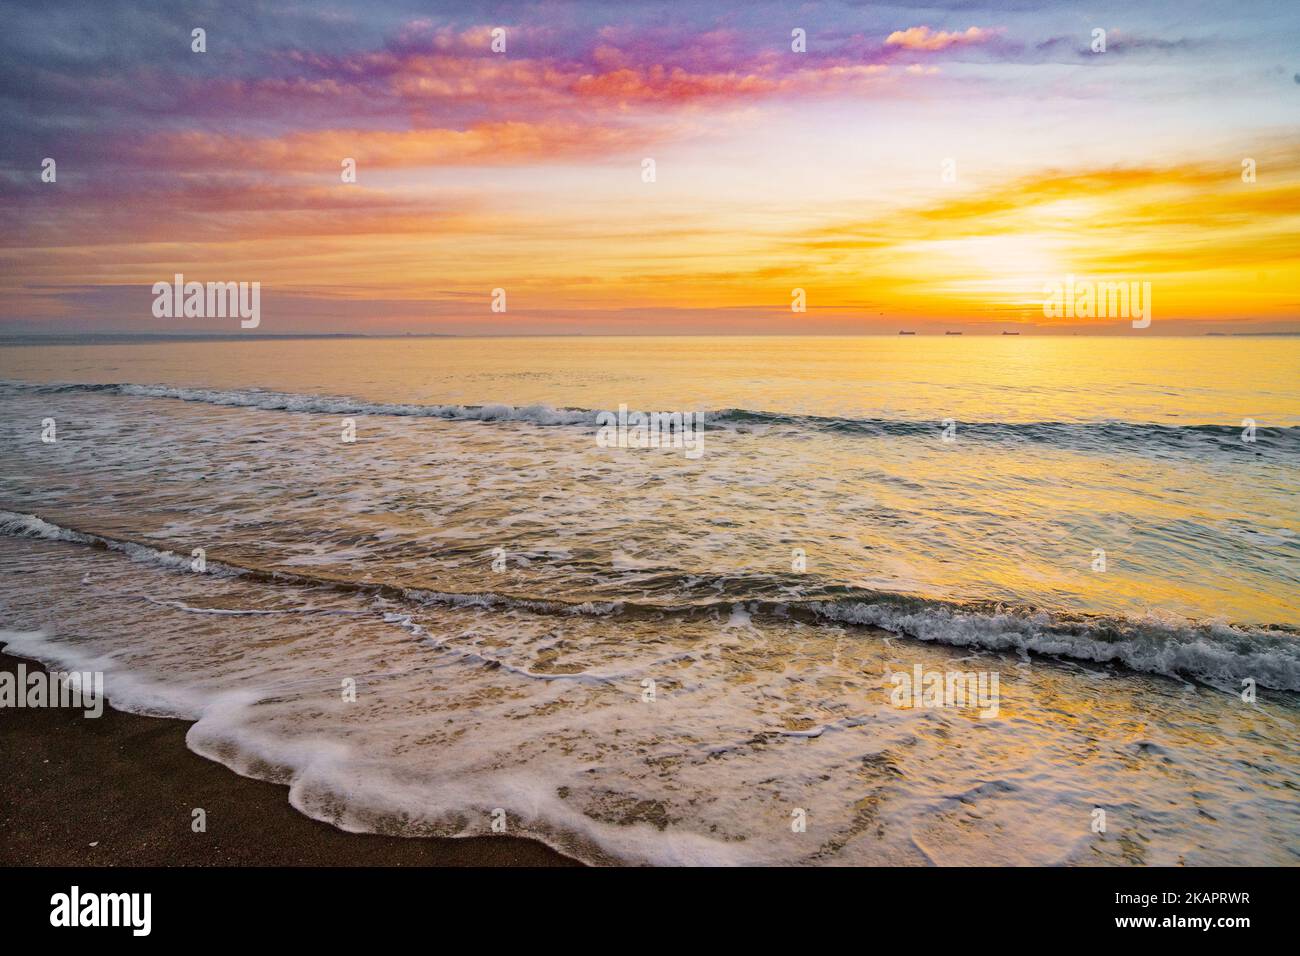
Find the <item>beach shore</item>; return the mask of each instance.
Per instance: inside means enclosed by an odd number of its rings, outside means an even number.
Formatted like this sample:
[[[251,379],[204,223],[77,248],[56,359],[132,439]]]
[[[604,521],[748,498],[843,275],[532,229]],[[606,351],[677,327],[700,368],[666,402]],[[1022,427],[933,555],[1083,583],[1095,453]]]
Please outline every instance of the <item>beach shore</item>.
[[[404,838],[348,833],[301,815],[288,804],[286,787],[243,777],[186,749],[187,722],[125,713],[106,707],[99,719],[86,719],[80,710],[65,708],[14,709],[0,707],[0,753],[5,754],[0,779],[0,865],[101,866],[355,865],[382,866],[560,866],[579,864],[534,840],[505,836],[456,839]],[[15,672],[20,661],[30,674],[41,665],[0,652],[0,669]],[[200,807],[206,811],[206,832],[191,831],[192,811]]]

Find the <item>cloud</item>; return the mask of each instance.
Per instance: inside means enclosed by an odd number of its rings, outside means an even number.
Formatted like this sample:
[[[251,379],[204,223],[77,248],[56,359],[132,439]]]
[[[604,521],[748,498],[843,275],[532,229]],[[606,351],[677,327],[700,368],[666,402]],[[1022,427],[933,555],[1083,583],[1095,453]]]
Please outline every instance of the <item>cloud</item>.
[[[828,302],[861,288],[859,276],[869,262],[874,292],[952,315],[987,313],[1023,302],[1025,285],[1062,274],[1141,278],[1160,287],[1167,317],[1238,316],[1247,304],[1260,315],[1294,318],[1293,292],[1297,270],[1288,240],[1300,221],[1300,146],[1293,142],[1278,146],[1268,157],[1269,184],[1243,184],[1236,167],[1217,158],[1164,165],[1047,170],[993,184],[981,191],[937,202],[820,224],[783,246],[787,262],[819,262],[820,296]],[[752,259],[765,262],[761,249]]]
[[[201,131],[162,134],[139,143],[137,154],[124,157],[135,163],[157,162],[173,170],[242,169],[272,172],[336,172],[342,157],[353,157],[362,168],[410,168],[458,165],[507,165],[546,158],[554,160],[601,156],[646,144],[647,134],[629,129],[579,123],[505,121],[477,124],[463,130],[433,128],[397,131],[352,129],[332,129],[295,132],[279,136],[231,135]]]
[[[176,272],[265,280],[267,291],[361,289],[343,305],[285,302],[284,310],[368,310],[395,296],[403,319],[445,307],[425,297],[433,282],[456,285],[480,313],[481,289],[510,284],[513,304],[560,324],[569,311],[637,304],[636,322],[691,303],[701,317],[771,299],[771,290],[818,284],[821,307],[846,309],[861,300],[864,274],[897,306],[987,305],[954,287],[978,283],[986,262],[950,251],[999,249],[994,266],[1057,248],[1082,270],[1113,266],[1197,277],[1216,303],[1235,290],[1257,295],[1256,267],[1275,276],[1259,287],[1273,297],[1300,219],[1300,171],[1259,152],[1261,181],[1241,183],[1235,145],[1206,165],[1159,166],[1166,149],[1153,143],[1151,168],[1070,170],[1072,150],[1018,141],[1019,96],[1029,81],[1050,105],[1111,97],[1115,130],[1129,130],[1132,108],[1190,90],[1179,133],[1250,132],[1258,117],[1219,106],[1216,62],[1187,62],[1187,51],[1229,42],[1110,32],[1112,53],[1168,67],[1136,84],[1056,68],[1084,56],[1089,21],[1018,17],[1004,27],[900,26],[886,11],[808,21],[808,52],[792,52],[786,16],[650,11],[594,3],[582,14],[535,17],[532,2],[493,8],[508,32],[509,54],[496,56],[472,3],[430,13],[418,0],[267,6],[255,0],[233,0],[259,16],[213,18],[206,57],[190,54],[186,26],[148,4],[128,4],[93,37],[77,31],[98,6],[89,0],[77,2],[76,16],[15,15],[0,38],[0,121],[13,148],[0,168],[0,317],[59,305],[73,312],[92,301],[58,300],[23,285],[72,288],[100,282],[148,283]],[[1007,143],[1003,173],[992,155],[979,188],[908,194],[909,184],[842,183],[848,163],[940,142],[976,120],[971,148]],[[132,293],[126,300],[95,299],[96,319],[149,304]],[[638,174],[642,156],[660,156],[663,186],[643,187]],[[1043,0],[1007,0],[995,15],[970,9],[959,22],[992,22],[1013,5],[1038,8]],[[39,182],[42,156],[58,157],[58,185]],[[339,181],[343,157],[357,159],[359,183]],[[965,271],[944,282],[931,254]],[[890,149],[873,150],[872,130],[888,129]],[[963,61],[960,77],[935,76],[950,61]],[[1270,48],[1258,63],[1284,63]],[[930,101],[948,113],[911,108]],[[874,209],[869,189],[888,202]]]
[[[956,46],[974,45],[988,42],[996,38],[998,31],[993,29],[984,29],[973,26],[964,32],[933,31],[927,26],[922,25],[891,33],[886,40],[886,46],[895,46],[910,50],[925,51],[940,51]]]
[[[1167,55],[1208,50],[1217,44],[1213,40],[1202,37],[1186,37],[1170,38],[1133,34],[1112,28],[1108,33],[1106,54],[1111,57],[1124,55],[1147,59],[1163,54]],[[1018,58],[1026,62],[1035,62],[1038,55],[1094,60],[1097,55],[1091,48],[1091,36],[1077,35],[1054,35],[1038,42],[1023,52],[1027,55]]]

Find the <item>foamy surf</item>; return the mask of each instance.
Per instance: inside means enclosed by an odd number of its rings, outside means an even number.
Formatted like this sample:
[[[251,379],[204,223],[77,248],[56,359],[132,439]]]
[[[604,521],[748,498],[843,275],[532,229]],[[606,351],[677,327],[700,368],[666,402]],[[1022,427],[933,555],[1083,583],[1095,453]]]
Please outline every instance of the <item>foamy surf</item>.
[[[7,380],[0,385],[11,390],[53,394],[81,392],[144,398],[165,399],[222,406],[265,410],[340,415],[371,415],[490,422],[519,422],[537,425],[595,425],[599,412],[594,410],[557,408],[542,404],[517,406],[501,403],[488,403],[480,405],[446,404],[422,404],[367,402],[348,397],[277,392],[257,389],[213,389],[125,383],[85,384],[41,384]]]
[[[909,607],[891,603],[867,603],[851,600],[834,604],[814,603],[815,610],[829,620],[875,626],[907,637],[959,647],[972,647],[1001,652],[1027,652],[1050,657],[1099,663],[1117,663],[1136,671],[1196,681],[1221,689],[1240,691],[1243,681],[1280,690],[1300,691],[1300,637],[1293,631],[1274,628],[1250,628],[1223,622],[1174,621],[1150,615],[1139,618],[1092,617],[1022,608],[993,612],[976,612],[939,604],[918,602]]]
[[[776,580],[776,594],[755,592],[719,601],[708,578],[690,577],[698,596],[692,603],[652,604],[634,600],[565,602],[524,595],[489,593],[448,593],[375,581],[354,581],[211,561],[209,573],[239,576],[268,583],[388,596],[415,605],[440,605],[521,611],[545,615],[585,615],[642,618],[684,617],[726,620],[728,628],[749,626],[753,614],[868,626],[922,641],[1001,652],[1018,652],[1097,663],[1115,663],[1136,671],[1198,681],[1217,688],[1237,688],[1243,679],[1276,690],[1300,691],[1300,641],[1294,631],[1281,628],[1254,628],[1223,622],[1177,621],[1152,615],[1135,619],[1024,607],[986,608],[906,594],[875,593],[856,595],[842,584],[822,584],[819,589],[841,594],[833,600],[780,598],[790,582]],[[0,510],[0,533],[104,548],[171,570],[190,570],[190,563],[171,550],[67,528],[34,516]],[[192,613],[229,614],[281,614],[287,611],[243,611],[182,607]]]
[[[618,414],[614,410],[551,406],[540,402],[520,406],[495,401],[481,404],[424,404],[372,402],[351,397],[254,389],[218,389],[130,383],[41,383],[12,380],[0,382],[0,389],[47,395],[82,393],[180,401],[227,407],[310,414],[419,418],[490,423],[517,423],[541,426],[579,426],[596,428],[601,416]],[[1239,426],[1214,423],[1179,424],[1109,420],[1093,421],[975,421],[959,422],[961,437],[981,441],[1044,444],[1083,449],[1152,445],[1170,450],[1203,450],[1211,447],[1243,454],[1267,450],[1300,453],[1300,426],[1264,424],[1251,430],[1251,443],[1243,444]],[[942,423],[911,418],[886,418],[857,413],[825,414],[741,408],[721,408],[701,412],[706,427],[760,433],[773,429],[808,430],[836,435],[909,438],[935,438],[942,433]]]
[[[312,609],[367,612],[334,615],[326,628],[317,615],[243,616],[192,613],[210,603],[250,610],[283,604],[282,589],[262,580],[185,574],[164,566],[145,570],[124,551],[94,547],[31,522],[47,534],[0,538],[0,571],[31,567],[40,595],[4,593],[9,650],[61,668],[104,672],[108,699],[121,710],[192,720],[187,746],[241,774],[283,784],[298,811],[349,831],[416,836],[484,836],[502,813],[512,834],[531,836],[586,862],[718,865],[857,863],[927,864],[1096,862],[1094,845],[1065,837],[1100,803],[1119,821],[1144,819],[1147,811],[1127,799],[1138,776],[1152,789],[1141,753],[1174,758],[1205,801],[1232,798],[1239,809],[1234,824],[1197,834],[1195,842],[1163,834],[1147,850],[1151,862],[1215,862],[1246,851],[1264,859],[1286,844],[1273,795],[1243,803],[1232,769],[1199,745],[1201,726],[1266,721],[1273,735],[1288,732],[1271,710],[1243,716],[1230,694],[1187,695],[1181,686],[1121,672],[1101,682],[992,655],[960,660],[943,648],[893,646],[862,633],[780,619],[756,610],[654,626],[618,617],[575,617],[469,605],[396,608],[385,597],[319,590],[309,597]],[[1003,675],[999,718],[891,707],[885,674],[910,666],[999,669]],[[727,679],[744,660],[782,660],[783,667],[751,669],[748,682]],[[1246,735],[1235,756],[1249,764],[1269,763]],[[794,810],[807,815],[811,837],[790,828]],[[133,628],[106,631],[105,622],[133,618]],[[1010,727],[1017,729],[1014,749],[1001,742]],[[645,680],[654,681],[655,700],[645,700]],[[352,680],[356,704],[339,691]],[[1064,707],[1071,720],[1050,718]]]

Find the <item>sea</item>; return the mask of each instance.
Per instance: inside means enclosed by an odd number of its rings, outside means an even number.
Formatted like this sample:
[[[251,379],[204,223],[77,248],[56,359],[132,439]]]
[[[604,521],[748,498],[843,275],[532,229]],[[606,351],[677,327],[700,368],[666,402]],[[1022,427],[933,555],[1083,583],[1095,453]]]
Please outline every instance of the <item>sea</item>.
[[[240,774],[285,784],[297,810],[346,830],[417,836],[528,835],[590,864],[813,865],[1298,865],[1300,850],[1300,338],[1141,336],[1040,336],[325,338],[10,344],[0,348],[0,633],[8,651],[66,669],[101,672],[113,708],[191,721],[187,746]]]

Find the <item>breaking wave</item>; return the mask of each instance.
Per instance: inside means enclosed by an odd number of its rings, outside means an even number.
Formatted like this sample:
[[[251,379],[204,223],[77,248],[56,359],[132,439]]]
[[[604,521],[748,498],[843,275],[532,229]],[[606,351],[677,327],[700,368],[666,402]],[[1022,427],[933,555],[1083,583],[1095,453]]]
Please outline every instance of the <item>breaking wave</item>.
[[[732,587],[729,596],[719,600],[716,583],[689,576],[699,599],[679,600],[666,605],[642,601],[573,601],[498,593],[452,593],[393,584],[241,566],[208,559],[205,573],[240,577],[266,584],[322,588],[377,595],[414,605],[439,605],[517,610],[538,614],[604,616],[712,617],[731,622],[757,615],[816,623],[870,627],[912,639],[948,645],[1121,666],[1136,671],[1199,682],[1234,691],[1247,679],[1276,690],[1300,691],[1300,634],[1285,625],[1257,627],[1221,621],[1196,621],[1154,615],[1127,617],[981,602],[946,601],[908,594],[823,584],[805,588],[803,597],[788,598],[790,583],[773,576],[756,576],[746,591]],[[170,570],[190,570],[189,558],[161,548],[61,526],[32,515],[0,510],[0,534],[84,545],[119,552],[133,559]]]
[[[258,389],[218,389],[123,383],[43,383],[3,380],[0,390],[41,394],[90,393],[191,402],[230,407],[315,414],[392,416],[464,421],[521,423],[542,426],[596,426],[604,410],[531,404],[420,404],[372,402],[345,396],[281,392]],[[1181,448],[1203,450],[1210,444],[1244,454],[1269,448],[1300,453],[1300,426],[1256,425],[1250,442],[1243,441],[1241,426],[1209,423],[1165,424],[1108,420],[1088,422],[955,422],[960,437],[999,442],[1055,444],[1070,447],[1111,449],[1121,446],[1175,450]],[[708,428],[747,431],[785,429],[871,436],[934,436],[942,426],[938,422],[849,415],[808,414],[735,408],[702,411]]]

